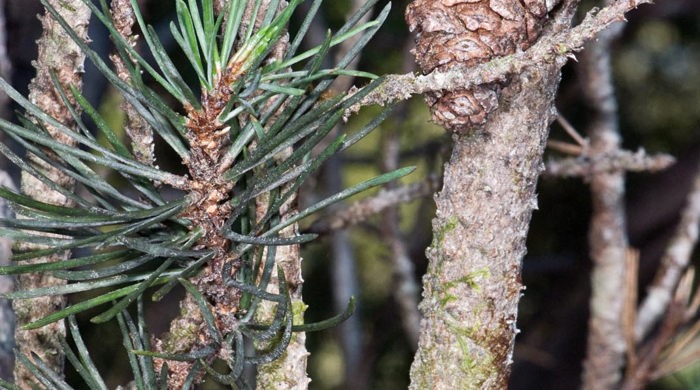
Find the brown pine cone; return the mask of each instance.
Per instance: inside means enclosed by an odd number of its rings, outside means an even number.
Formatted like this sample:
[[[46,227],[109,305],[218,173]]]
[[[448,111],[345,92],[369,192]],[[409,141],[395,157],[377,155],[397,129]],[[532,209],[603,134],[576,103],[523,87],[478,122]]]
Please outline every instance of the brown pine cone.
[[[457,64],[474,65],[488,61],[493,58],[511,54],[518,50],[525,50],[536,41],[547,14],[547,0],[415,0],[407,7],[406,16],[410,31],[417,33],[416,47],[413,52],[422,71],[428,73],[437,70],[444,71]],[[480,85],[468,90],[442,91],[426,94],[426,99],[431,108],[434,121],[451,131],[463,133],[478,128],[486,122],[488,114],[497,108],[499,92],[503,84]]]

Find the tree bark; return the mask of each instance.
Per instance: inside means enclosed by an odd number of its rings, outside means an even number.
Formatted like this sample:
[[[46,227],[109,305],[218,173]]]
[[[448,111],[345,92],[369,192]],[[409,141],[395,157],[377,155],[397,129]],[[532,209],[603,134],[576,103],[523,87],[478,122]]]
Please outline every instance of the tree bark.
[[[520,276],[527,232],[532,212],[537,207],[535,192],[538,176],[542,169],[542,157],[549,124],[553,118],[553,102],[559,79],[559,68],[555,65],[544,65],[520,75],[519,80],[508,89],[514,94],[509,102],[502,99],[499,109],[493,113],[483,131],[473,135],[454,137],[454,147],[450,161],[445,168],[444,187],[436,197],[437,213],[433,223],[434,239],[427,253],[430,263],[424,282],[424,290],[421,308],[423,315],[418,351],[411,370],[411,389],[502,389],[507,387],[515,336],[518,303],[523,289]]]
[[[70,113],[55,90],[51,77],[51,72],[55,73],[62,87],[67,90],[70,85],[81,88],[85,56],[78,47],[50,15],[46,14],[40,17],[43,28],[42,36],[38,41],[38,57],[35,63],[37,74],[29,86],[29,100],[57,120],[70,126],[73,121]],[[66,334],[63,321],[56,322],[36,330],[22,330],[21,326],[54,312],[65,305],[65,297],[55,296],[12,301],[17,318],[16,344],[20,352],[28,356],[35,352],[51,368],[57,372],[63,372],[63,354],[59,339]],[[73,30],[83,39],[87,39],[87,30],[90,17],[89,8],[80,0],[51,0],[49,1],[68,22]],[[21,188],[24,193],[40,201],[65,206],[70,203],[64,196],[54,191],[34,177],[23,171],[21,181]],[[18,277],[17,288],[23,290],[65,283],[65,281],[57,279],[48,274],[23,274]],[[49,178],[60,185],[70,189],[73,185],[72,180],[39,160],[28,155],[29,160]],[[29,389],[32,375],[21,365],[15,365],[15,381],[20,387]],[[47,126],[52,136],[63,143],[70,144],[75,142]],[[59,261],[64,260],[70,253],[66,253],[62,256],[57,255],[32,260],[38,262]]]
[[[527,67],[505,84],[479,85],[468,90],[437,91],[428,95],[427,100],[433,111],[433,119],[454,133],[452,157],[445,167],[443,189],[435,198],[437,210],[433,225],[433,243],[427,251],[429,266],[423,281],[422,321],[418,349],[411,370],[411,389],[507,389],[514,344],[518,304],[523,288],[520,275],[527,233],[533,209],[537,206],[535,192],[538,177],[543,168],[542,158],[549,126],[554,117],[553,103],[560,77],[560,63],[554,60]],[[477,2],[416,0],[407,10],[410,29],[418,31],[416,58],[424,72],[465,64],[469,66],[525,49],[533,43],[543,25],[542,20],[548,10],[544,2],[529,2],[527,8],[520,2]]]

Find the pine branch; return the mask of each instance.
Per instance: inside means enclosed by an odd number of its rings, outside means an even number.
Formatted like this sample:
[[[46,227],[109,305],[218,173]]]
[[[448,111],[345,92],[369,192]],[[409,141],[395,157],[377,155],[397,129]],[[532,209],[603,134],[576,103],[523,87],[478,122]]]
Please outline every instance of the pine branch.
[[[553,103],[565,58],[550,52],[546,60],[517,64],[519,56],[546,48],[555,24],[569,25],[571,14],[557,15],[548,27],[543,24],[548,12],[539,2],[524,6],[518,2],[498,4],[486,1],[477,2],[462,10],[460,2],[433,2],[417,0],[411,4],[407,13],[409,24],[418,35],[417,61],[425,72],[434,72],[431,68],[437,63],[441,73],[430,73],[440,83],[427,98],[435,118],[452,133],[454,144],[450,160],[445,166],[442,189],[435,197],[437,210],[433,225],[433,242],[426,252],[429,260],[427,272],[423,279],[423,298],[420,307],[423,317],[417,351],[411,369],[411,388],[500,389],[507,388],[517,326],[518,303],[522,292],[521,273],[526,237],[532,212],[536,205],[535,190],[550,122],[554,119]],[[487,51],[462,51],[458,43],[473,37],[479,26],[492,24],[497,27],[491,31]],[[439,15],[460,10],[459,16],[443,22]],[[479,86],[492,72],[499,77],[489,80],[500,82]],[[472,17],[475,25],[467,29],[461,20]],[[482,20],[478,15],[496,14],[493,20]],[[456,88],[454,93],[440,94],[440,89]],[[516,10],[504,18],[501,8]],[[444,76],[454,74],[449,87]],[[501,79],[514,70],[509,80]],[[461,76],[451,73],[459,69]]]
[[[73,116],[58,95],[50,73],[56,73],[61,88],[72,86],[80,88],[85,56],[50,15],[46,14],[41,17],[43,29],[42,37],[38,40],[39,56],[36,62],[37,74],[30,85],[29,99],[44,111],[49,112],[54,119],[69,126],[74,125]],[[65,305],[65,297],[57,296],[39,298],[23,301],[13,301],[13,307],[17,317],[17,329],[15,335],[15,341],[19,351],[27,356],[36,352],[52,369],[62,372],[63,364],[63,352],[58,338],[65,335],[65,329],[61,321],[37,330],[25,330],[20,327],[48,314]],[[22,171],[21,187],[23,192],[34,199],[56,205],[70,206],[72,202],[67,198],[53,190],[26,171]],[[71,26],[80,37],[86,38],[88,22],[90,17],[89,9],[79,0],[52,2],[67,19],[71,20]],[[70,177],[51,167],[37,157],[30,155],[28,160],[43,174],[49,177],[59,186],[71,191],[74,184]],[[46,275],[19,275],[17,282],[17,289],[27,289],[65,284],[65,281]],[[28,389],[33,382],[31,373],[22,365],[15,365],[15,383],[21,387]],[[50,126],[47,129],[53,138],[67,145],[76,145],[73,141]],[[69,257],[69,253],[64,252],[33,260],[37,262],[55,262],[62,261]],[[18,244],[18,250],[27,250],[38,247],[32,245]]]

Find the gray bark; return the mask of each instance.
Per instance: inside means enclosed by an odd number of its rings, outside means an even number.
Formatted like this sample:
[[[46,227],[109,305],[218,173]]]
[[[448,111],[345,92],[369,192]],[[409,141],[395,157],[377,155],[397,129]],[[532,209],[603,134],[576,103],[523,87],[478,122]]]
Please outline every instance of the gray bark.
[[[507,387],[515,335],[518,303],[523,289],[520,278],[521,264],[525,251],[525,241],[532,212],[536,207],[535,187],[542,168],[542,157],[549,125],[553,117],[553,101],[559,81],[559,66],[550,64],[542,64],[524,72],[503,93],[498,110],[492,113],[484,129],[475,134],[455,137],[451,160],[445,167],[444,188],[436,195],[437,215],[433,221],[434,239],[427,253],[430,263],[424,282],[424,290],[421,308],[424,316],[417,354],[411,369],[411,389],[503,389]]]

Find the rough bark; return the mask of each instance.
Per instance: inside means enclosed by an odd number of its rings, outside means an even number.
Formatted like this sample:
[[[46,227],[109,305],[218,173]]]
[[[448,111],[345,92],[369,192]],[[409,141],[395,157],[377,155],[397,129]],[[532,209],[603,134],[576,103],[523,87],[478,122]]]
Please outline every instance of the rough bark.
[[[520,277],[522,257],[525,253],[525,241],[532,212],[536,207],[535,187],[542,168],[542,157],[549,123],[553,117],[552,104],[559,78],[558,65],[543,65],[523,74],[510,89],[514,94],[509,101],[502,101],[498,110],[493,112],[484,130],[470,136],[455,136],[452,156],[445,168],[444,187],[436,197],[437,213],[433,223],[434,239],[427,253],[430,263],[424,282],[424,290],[421,308],[423,315],[418,351],[411,370],[411,389],[506,389],[512,359],[518,304],[522,289]]]
[[[85,57],[78,47],[50,15],[40,17],[43,29],[42,37],[38,40],[38,58],[34,64],[38,73],[29,86],[29,100],[57,120],[70,126],[72,122],[71,115],[56,92],[49,73],[54,71],[63,89],[67,89],[70,85],[80,88],[82,84],[82,76]],[[59,296],[12,301],[17,318],[16,343],[21,353],[28,355],[32,352],[37,354],[53,369],[58,372],[63,372],[63,355],[59,340],[66,332],[62,321],[56,322],[39,329],[28,331],[19,327],[54,312],[64,306],[66,298]],[[51,0],[49,1],[68,22],[73,30],[83,39],[87,39],[87,31],[90,15],[89,8],[80,0]],[[53,191],[41,182],[26,172],[22,172],[21,188],[24,193],[44,202],[66,206],[69,202],[65,197]],[[18,277],[17,288],[21,290],[66,283],[47,274],[24,274]],[[73,183],[69,178],[29,155],[29,160],[48,177],[56,183],[67,188],[72,187]],[[15,366],[15,381],[20,387],[29,389],[29,379],[33,376],[20,365]],[[48,128],[53,137],[66,144],[72,144],[71,140],[55,131],[49,126]],[[70,254],[66,253],[62,256],[54,256],[33,260],[41,262],[64,260]]]
[[[445,167],[443,189],[435,198],[437,210],[433,225],[433,243],[427,251],[429,266],[423,281],[422,321],[418,350],[411,369],[411,389],[502,389],[507,387],[515,337],[518,302],[523,288],[520,277],[526,237],[532,212],[536,207],[535,189],[538,177],[543,168],[542,159],[549,124],[554,117],[553,100],[558,86],[560,64],[552,61],[533,65],[503,82],[450,93],[438,92],[427,99],[433,111],[433,119],[453,132],[454,144],[451,159]],[[409,26],[418,32],[417,61],[425,72],[462,64],[483,63],[495,56],[503,56],[528,47],[534,42],[549,5],[542,2],[473,2],[446,0],[416,0],[407,11]]]

